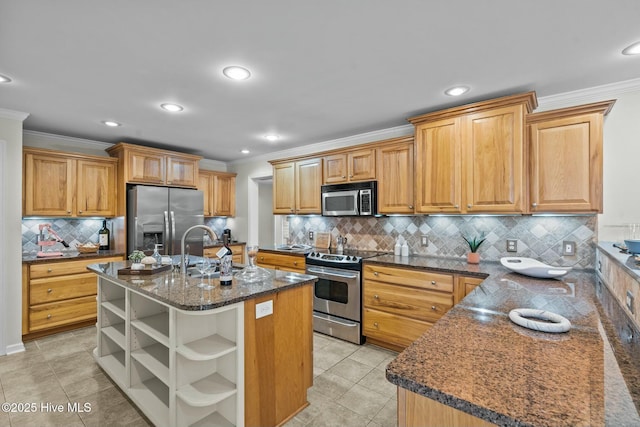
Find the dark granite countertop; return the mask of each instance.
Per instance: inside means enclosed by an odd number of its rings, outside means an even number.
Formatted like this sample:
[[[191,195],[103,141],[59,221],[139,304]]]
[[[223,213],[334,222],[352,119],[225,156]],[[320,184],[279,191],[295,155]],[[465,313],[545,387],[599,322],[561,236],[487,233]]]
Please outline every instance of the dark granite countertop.
[[[96,258],[100,258],[118,256],[125,256],[124,252],[120,251],[110,250],[108,251],[100,250],[96,253],[82,253],[75,251],[63,251],[63,256],[47,257],[37,257],[36,253],[23,253],[22,258],[22,264],[28,264],[63,261],[78,260]]]
[[[232,286],[220,286],[219,279],[215,278],[210,279],[210,283],[214,285],[214,289],[207,291],[196,286],[202,279],[189,276],[184,276],[179,272],[170,271],[149,275],[126,275],[118,274],[118,270],[130,265],[130,261],[116,262],[91,264],[87,268],[100,276],[122,286],[133,290],[179,309],[193,311],[208,310],[269,294],[278,292],[285,289],[310,284],[318,279],[314,276],[283,271],[268,270],[273,274],[273,279],[254,283],[244,283],[241,279],[234,278]]]
[[[630,393],[618,363],[612,352],[603,324],[608,323],[599,310],[594,288],[595,274],[594,270],[574,270],[561,279],[535,279],[511,272],[496,262],[482,262],[478,265],[471,265],[462,260],[412,256],[404,258],[386,255],[364,261],[367,263],[378,263],[485,277],[483,283],[445,315],[432,327],[387,366],[386,375],[390,382],[416,393],[493,423],[506,426],[550,426],[603,425],[613,419],[621,425],[639,425],[638,402],[634,401],[635,391]],[[531,308],[548,310],[566,317],[573,325],[568,333],[555,334],[531,331],[509,321],[508,312],[515,308]],[[617,401],[631,403],[618,406]],[[635,382],[629,386],[638,388]]]

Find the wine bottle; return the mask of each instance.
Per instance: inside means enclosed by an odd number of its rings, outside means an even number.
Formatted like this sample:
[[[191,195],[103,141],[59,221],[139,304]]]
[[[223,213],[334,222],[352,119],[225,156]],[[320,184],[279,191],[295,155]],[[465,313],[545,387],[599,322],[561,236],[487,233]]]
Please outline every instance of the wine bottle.
[[[223,234],[223,247],[216,253],[220,259],[220,286],[228,286],[232,285],[232,251],[228,245],[228,236]]]
[[[102,250],[109,250],[110,248],[110,232],[106,224],[106,218],[103,222],[102,228],[98,231],[99,237],[99,249]]]

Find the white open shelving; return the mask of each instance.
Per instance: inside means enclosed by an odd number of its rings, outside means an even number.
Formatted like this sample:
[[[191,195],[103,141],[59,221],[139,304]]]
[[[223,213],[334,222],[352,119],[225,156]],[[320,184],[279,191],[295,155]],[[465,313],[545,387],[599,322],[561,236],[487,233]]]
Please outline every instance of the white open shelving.
[[[193,311],[181,310],[102,277],[99,281],[98,346],[93,353],[97,361],[119,386],[156,426],[244,426],[244,304],[240,303],[206,311]]]

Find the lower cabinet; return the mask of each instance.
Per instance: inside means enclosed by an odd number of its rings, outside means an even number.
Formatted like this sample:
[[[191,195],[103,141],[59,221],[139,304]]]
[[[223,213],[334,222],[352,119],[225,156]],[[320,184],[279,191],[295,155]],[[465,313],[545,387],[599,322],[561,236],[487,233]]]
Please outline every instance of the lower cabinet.
[[[233,255],[232,254],[233,263],[244,264],[245,262],[245,244],[232,244],[228,246],[231,250]],[[205,257],[216,257],[217,252],[220,250],[220,247],[211,247],[207,248],[204,248],[203,253]]]
[[[259,251],[257,257],[256,262],[258,266],[271,269],[288,271],[305,274],[306,263],[304,255],[294,255],[275,253],[271,252]]]
[[[454,275],[433,272],[417,269],[395,267],[365,263],[363,267],[363,333],[369,342],[400,351],[409,345],[419,337],[455,304],[454,285]]]
[[[85,326],[96,320],[96,290],[97,276],[86,269],[87,265],[91,264],[115,261],[121,261],[123,257],[107,257],[65,261],[40,262],[23,265],[23,325],[22,332],[25,339],[33,338],[59,332],[66,329]]]
[[[101,278],[98,299],[98,338],[94,356],[99,364],[114,381],[156,426],[223,426],[244,425],[244,367],[243,363],[244,303],[238,303],[208,311],[184,311],[171,307]]]

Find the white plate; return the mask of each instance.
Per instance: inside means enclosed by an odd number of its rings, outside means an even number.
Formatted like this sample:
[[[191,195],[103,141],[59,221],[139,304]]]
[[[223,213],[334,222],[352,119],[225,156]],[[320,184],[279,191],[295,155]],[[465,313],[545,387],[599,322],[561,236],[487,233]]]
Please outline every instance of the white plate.
[[[567,274],[573,267],[556,267],[545,264],[535,259],[523,257],[504,257],[500,259],[501,264],[510,270],[527,276],[538,278],[558,278]]]

